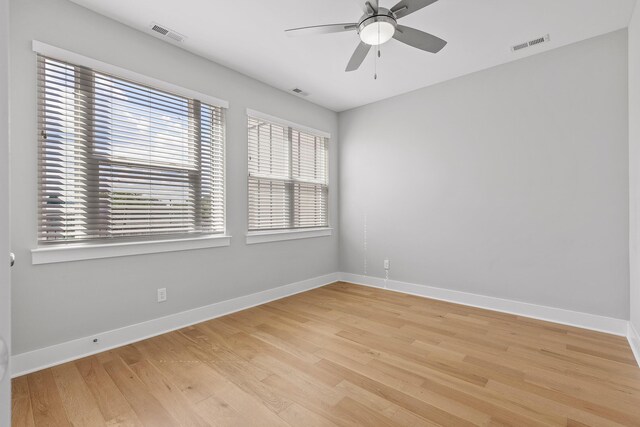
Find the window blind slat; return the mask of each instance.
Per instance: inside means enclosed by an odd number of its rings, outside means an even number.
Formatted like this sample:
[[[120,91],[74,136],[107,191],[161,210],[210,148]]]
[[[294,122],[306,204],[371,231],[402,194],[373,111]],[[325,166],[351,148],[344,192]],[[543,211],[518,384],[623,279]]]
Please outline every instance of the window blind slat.
[[[40,195],[39,200],[39,241],[44,243],[81,241],[119,237],[143,237],[179,233],[223,233],[225,228],[224,201],[224,109],[86,68],[39,55],[38,60],[38,110],[40,155],[39,164]]]
[[[248,226],[250,231],[322,227],[328,226],[328,139],[307,133],[297,129],[249,116],[248,121]]]

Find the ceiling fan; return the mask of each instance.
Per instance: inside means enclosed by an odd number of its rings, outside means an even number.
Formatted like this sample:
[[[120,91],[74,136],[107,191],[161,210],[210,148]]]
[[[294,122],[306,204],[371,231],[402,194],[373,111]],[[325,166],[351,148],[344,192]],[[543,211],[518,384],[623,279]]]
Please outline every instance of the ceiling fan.
[[[322,25],[289,29],[284,32],[290,35],[300,35],[333,33],[338,32],[357,31],[361,40],[346,67],[347,72],[357,70],[363,62],[372,46],[377,46],[387,42],[392,38],[411,46],[432,53],[437,53],[448,43],[435,36],[419,30],[398,24],[398,20],[431,4],[438,0],[402,0],[390,9],[379,7],[378,0],[356,0],[364,13],[357,23],[350,23]]]

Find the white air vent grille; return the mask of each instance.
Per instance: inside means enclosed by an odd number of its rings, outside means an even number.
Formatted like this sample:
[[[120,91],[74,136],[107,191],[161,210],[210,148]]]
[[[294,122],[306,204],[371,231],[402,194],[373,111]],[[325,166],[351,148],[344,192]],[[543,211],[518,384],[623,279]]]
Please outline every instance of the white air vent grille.
[[[523,43],[512,47],[512,50],[515,51],[523,49],[529,47],[529,44],[527,43]]]
[[[168,30],[164,28],[154,24],[152,27],[152,30],[157,32],[163,35],[167,35],[167,34],[169,31]]]
[[[176,42],[182,42],[185,38],[183,35],[164,26],[162,26],[154,22],[150,23],[150,29],[154,32],[162,36],[162,38],[168,38]]]
[[[550,37],[548,33],[547,35],[525,42],[512,46],[511,49],[514,52],[522,50],[539,44],[546,43],[550,41]]]

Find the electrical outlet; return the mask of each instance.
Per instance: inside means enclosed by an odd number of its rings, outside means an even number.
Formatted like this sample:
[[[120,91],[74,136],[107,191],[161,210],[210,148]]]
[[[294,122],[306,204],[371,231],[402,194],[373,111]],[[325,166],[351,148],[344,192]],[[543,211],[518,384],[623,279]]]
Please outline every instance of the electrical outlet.
[[[385,259],[384,262],[384,268],[385,270],[389,270],[390,268],[390,263],[389,259]]]
[[[165,302],[167,299],[167,293],[166,288],[160,288],[158,289],[157,290],[157,300],[160,304],[160,302]]]

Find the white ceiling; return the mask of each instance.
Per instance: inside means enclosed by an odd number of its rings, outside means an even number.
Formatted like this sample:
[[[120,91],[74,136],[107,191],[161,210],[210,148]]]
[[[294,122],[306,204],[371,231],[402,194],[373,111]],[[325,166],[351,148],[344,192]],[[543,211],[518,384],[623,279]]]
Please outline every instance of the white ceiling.
[[[401,20],[401,24],[414,27],[441,37],[450,43],[436,55],[420,51],[393,40],[382,46],[382,57],[378,61],[378,79],[374,81],[374,56],[372,51],[358,71],[345,74],[344,69],[359,40],[357,33],[340,33],[294,38],[285,36],[284,29],[303,26],[357,21],[362,12],[355,0],[71,0],[81,5],[150,34],[149,24],[154,21],[186,36],[181,47],[283,90],[298,87],[309,93],[308,100],[336,111],[342,111],[575,42],[626,27],[636,0],[441,0]],[[509,46],[541,36],[549,33],[552,42],[512,53]],[[393,0],[380,0],[380,5],[389,8],[397,2]]]

